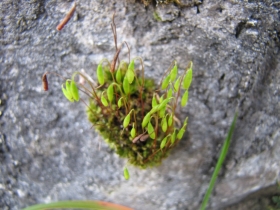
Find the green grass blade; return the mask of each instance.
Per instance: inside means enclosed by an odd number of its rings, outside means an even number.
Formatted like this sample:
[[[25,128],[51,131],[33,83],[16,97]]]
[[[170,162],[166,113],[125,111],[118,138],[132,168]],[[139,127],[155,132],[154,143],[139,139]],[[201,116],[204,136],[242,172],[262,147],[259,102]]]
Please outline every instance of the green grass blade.
[[[116,204],[106,202],[98,201],[58,201],[60,202],[56,202],[45,204],[41,204],[35,205],[22,209],[23,210],[45,210],[64,209],[70,209],[68,208],[74,209],[72,208],[78,209],[97,210],[133,210],[130,208],[126,207]]]
[[[219,157],[218,161],[216,165],[210,181],[209,186],[205,195],[204,196],[200,209],[201,210],[205,210],[206,207],[212,191],[214,186],[219,172],[223,163],[229,148],[230,142],[234,129],[237,117],[237,111],[234,116],[234,118],[231,125],[224,143]]]

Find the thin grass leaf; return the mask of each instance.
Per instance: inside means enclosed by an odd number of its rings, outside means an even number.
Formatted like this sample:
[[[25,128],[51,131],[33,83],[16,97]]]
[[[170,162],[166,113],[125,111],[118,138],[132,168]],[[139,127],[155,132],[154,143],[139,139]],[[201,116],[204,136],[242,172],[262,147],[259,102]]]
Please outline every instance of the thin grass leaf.
[[[21,210],[44,210],[49,209],[47,210],[56,209],[75,209],[94,210],[133,210],[130,208],[126,207],[116,204],[107,202],[99,201],[92,201],[88,200],[82,201],[76,200],[78,201],[62,201],[45,204],[39,204],[27,207]]]
[[[235,126],[238,113],[236,112],[234,116],[234,118],[232,122],[226,138],[223,145],[218,161],[216,165],[210,181],[207,191],[204,196],[200,209],[201,210],[205,210],[206,207],[212,191],[214,186],[219,172],[223,163],[229,148],[230,143],[231,139]]]

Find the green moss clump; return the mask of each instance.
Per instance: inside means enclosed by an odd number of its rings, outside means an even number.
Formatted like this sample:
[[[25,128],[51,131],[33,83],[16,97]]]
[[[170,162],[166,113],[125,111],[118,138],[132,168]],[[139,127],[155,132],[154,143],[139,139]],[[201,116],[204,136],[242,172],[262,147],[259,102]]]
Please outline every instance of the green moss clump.
[[[170,67],[164,74],[159,86],[156,85],[153,79],[145,78],[144,67],[142,59],[138,57],[127,63],[123,61],[117,62],[121,48],[117,48],[117,37],[113,14],[112,29],[117,50],[111,64],[108,60],[104,59],[98,65],[96,72],[98,84],[91,79],[88,75],[80,72],[75,72],[70,80],[68,78],[62,86],[62,91],[65,97],[71,102],[75,102],[80,100],[79,92],[81,91],[89,97],[89,104],[87,104],[87,111],[88,119],[104,139],[116,152],[119,156],[127,159],[130,164],[143,168],[159,165],[163,159],[167,157],[171,149],[177,145],[182,138],[186,130],[187,124],[187,117],[182,124],[175,114],[181,93],[182,93],[181,104],[182,108],[188,103],[188,93],[190,85],[192,81],[192,61],[182,75],[178,76],[178,67],[175,60]],[[43,90],[48,91],[48,85],[47,74],[59,74],[52,72],[46,72],[42,78]],[[127,179],[130,174],[125,166],[124,174]],[[77,74],[81,77],[79,83],[74,82]],[[135,68],[135,61],[139,61],[140,65],[139,69]],[[130,52],[127,42],[123,42],[127,47]]]
[[[134,59],[129,65],[122,61],[118,68],[114,70],[110,69],[109,61],[106,65],[99,64],[97,72],[98,78],[103,84],[92,90],[89,104],[87,110],[88,118],[95,128],[105,140],[116,152],[120,157],[127,158],[130,164],[143,168],[159,165],[164,158],[168,156],[170,149],[174,147],[182,137],[187,125],[187,118],[181,129],[175,127],[175,111],[177,104],[180,90],[179,85],[188,85],[184,88],[188,91],[191,79],[188,84],[184,81],[190,76],[187,72],[192,72],[191,65],[187,70],[185,76],[178,77],[176,81],[177,73],[177,63],[173,63],[174,67],[168,71],[170,72],[162,82],[162,97],[159,96],[159,89],[152,79],[146,79],[144,76],[144,71],[134,70]],[[143,122],[146,115],[148,119],[145,126]],[[161,141],[167,136],[165,144]],[[129,117],[128,123],[123,122]],[[137,58],[142,62],[141,58]]]
[[[83,91],[89,98],[89,103],[87,106],[87,112],[88,118],[95,128],[110,146],[122,157],[127,159],[130,164],[143,168],[159,165],[164,158],[167,157],[171,149],[177,145],[182,138],[186,130],[188,117],[184,120],[183,125],[178,119],[175,112],[182,91],[181,106],[183,107],[187,104],[189,87],[192,81],[192,61],[182,75],[178,76],[178,67],[176,61],[174,61],[162,79],[159,86],[156,85],[153,79],[145,78],[143,60],[138,57],[132,60],[129,64],[122,61],[115,70],[115,67],[120,49],[118,50],[112,63],[107,60],[103,59],[98,66],[96,71],[98,83],[97,85],[88,75],[76,71],[69,80],[68,78],[62,86],[62,91],[65,97],[71,102],[80,101],[79,91]],[[46,72],[42,78],[44,90],[47,90],[48,83],[46,75],[53,72]],[[135,69],[135,61],[140,61],[141,70]],[[80,81],[77,85],[75,79],[76,74],[80,76]]]
[[[151,102],[156,89],[156,85],[152,79],[145,79],[145,81],[142,88],[138,83],[135,79],[130,85],[131,93],[127,97],[127,104],[119,108],[117,103],[121,96],[121,91],[115,87],[114,98],[110,106],[105,107],[105,106],[97,102],[95,97],[91,97],[87,112],[89,121],[93,124],[95,128],[105,140],[110,145],[114,148],[117,154],[124,158],[127,158],[132,165],[140,166],[141,168],[145,168],[148,166],[154,166],[159,164],[163,158],[167,157],[168,152],[161,151],[157,151],[160,143],[160,138],[155,141],[153,139],[149,138],[144,141],[137,140],[134,144],[133,137],[129,134],[134,124],[130,124],[127,128],[123,128],[123,122],[128,113],[127,109],[134,110],[132,118],[137,118],[133,119],[136,131],[139,134],[143,132],[141,125],[142,119],[152,108]],[[109,70],[109,65],[102,68],[106,71],[104,73],[106,76],[106,83],[96,90],[97,97],[101,97],[101,94],[106,92],[108,88],[114,81]],[[123,81],[127,68],[122,68],[122,81]],[[159,132],[157,136],[163,136],[163,132]],[[114,77],[116,77],[116,70],[114,73]],[[123,86],[122,88],[122,92],[124,92]],[[128,65],[122,65],[126,67]],[[141,92],[141,88],[144,90]]]

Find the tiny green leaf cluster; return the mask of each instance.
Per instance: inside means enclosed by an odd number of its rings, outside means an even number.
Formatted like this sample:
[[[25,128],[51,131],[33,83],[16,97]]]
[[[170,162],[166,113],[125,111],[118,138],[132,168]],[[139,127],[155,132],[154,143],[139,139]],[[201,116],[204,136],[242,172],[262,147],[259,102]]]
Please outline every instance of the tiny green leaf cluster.
[[[78,89],[74,80],[75,75],[78,74],[86,80],[88,86],[80,84],[79,88],[89,96],[89,103],[87,107],[88,118],[95,128],[116,152],[122,157],[127,158],[130,164],[144,168],[157,165],[161,163],[162,159],[168,156],[169,152],[182,138],[186,130],[187,124],[187,117],[182,124],[175,113],[180,96],[182,91],[181,106],[186,106],[188,99],[188,92],[192,79],[192,61],[181,76],[178,76],[178,67],[176,62],[174,61],[162,80],[159,89],[152,79],[148,79],[144,77],[143,61],[139,56],[128,63],[121,61],[116,69],[112,69],[110,63],[104,58],[97,67],[96,73],[98,84],[94,84],[84,75],[78,72],[74,73],[72,80],[67,80],[64,87],[62,84],[62,90],[66,98],[71,102],[79,100]],[[125,178],[129,177],[127,168],[125,168]],[[140,69],[135,68],[139,62]]]
[[[79,94],[77,86],[75,81],[73,80],[66,80],[65,84],[65,88],[63,84],[62,85],[62,91],[64,95],[70,102],[79,101]]]

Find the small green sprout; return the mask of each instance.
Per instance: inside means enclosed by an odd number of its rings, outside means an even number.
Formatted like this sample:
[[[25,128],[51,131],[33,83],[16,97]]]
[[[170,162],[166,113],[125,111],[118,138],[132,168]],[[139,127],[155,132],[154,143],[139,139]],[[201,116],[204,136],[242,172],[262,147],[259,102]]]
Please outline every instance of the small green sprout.
[[[149,111],[144,118],[142,122],[142,128],[146,127],[146,126],[150,120],[151,116],[151,114]]]
[[[123,87],[125,94],[129,94],[130,92],[130,85],[129,81],[127,77],[125,77],[123,81]]]
[[[101,95],[101,100],[102,104],[106,107],[109,105],[107,100],[104,96],[104,91]]]
[[[65,88],[63,84],[62,87],[62,91],[64,95],[70,102],[79,101],[79,94],[77,86],[74,80],[67,80],[65,84],[66,88]]]
[[[162,87],[161,85],[162,90],[164,90],[168,87],[170,80],[171,76],[169,75],[163,80]]]
[[[186,90],[182,97],[181,101],[181,105],[182,107],[186,106],[188,99],[188,90]]]
[[[153,126],[149,121],[148,126],[148,133],[151,139],[155,139],[156,137],[155,131]]]
[[[165,146],[168,138],[170,136],[166,136],[162,141],[160,145],[160,149],[162,150]]]
[[[99,64],[97,68],[97,78],[100,85],[103,85],[105,81],[104,78],[103,70],[102,65],[103,64]]]
[[[123,124],[124,129],[125,128],[129,125],[130,121],[130,112],[124,119]]]
[[[162,131],[165,132],[167,131],[167,119],[166,118],[168,117],[164,117],[163,119],[162,117],[161,125]]]
[[[178,71],[178,67],[176,63],[175,64],[173,68],[170,73],[170,82],[172,82],[176,79]]]
[[[124,175],[124,177],[127,181],[130,177],[130,175],[128,170],[126,166],[123,171]]]
[[[192,81],[192,63],[191,61],[190,65],[189,69],[188,69],[183,81],[183,87],[184,89],[188,89],[189,88]]]
[[[134,80],[134,60],[132,60],[129,65],[127,70],[126,77],[130,85]]]
[[[136,131],[134,123],[130,133],[132,138],[134,138],[136,135]]]

